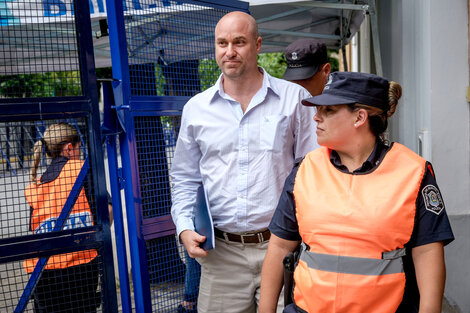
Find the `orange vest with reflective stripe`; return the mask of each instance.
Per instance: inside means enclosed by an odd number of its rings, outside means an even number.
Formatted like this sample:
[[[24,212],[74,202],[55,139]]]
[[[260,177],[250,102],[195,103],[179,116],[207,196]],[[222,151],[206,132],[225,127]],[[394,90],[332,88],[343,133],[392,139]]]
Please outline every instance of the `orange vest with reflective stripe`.
[[[365,174],[349,174],[339,171],[330,162],[330,150],[322,147],[308,154],[299,167],[294,184],[294,193],[297,220],[302,241],[309,246],[309,251],[302,253],[294,274],[295,285],[294,292],[294,300],[297,306],[310,313],[340,313],[395,312],[402,300],[405,284],[405,275],[401,258],[404,246],[409,241],[413,231],[417,197],[425,170],[425,160],[402,145],[394,143],[380,164],[372,172]]]
[[[66,201],[78,176],[84,162],[79,160],[69,160],[63,167],[58,177],[54,180],[50,182],[42,184],[31,184],[26,188],[25,193],[26,200],[33,209],[31,219],[31,228],[34,234],[48,232],[52,231]],[[62,230],[90,226],[94,225],[90,208],[83,188],[82,189],[66,221]],[[97,250],[89,250],[57,255],[50,257],[45,268],[46,270],[61,269],[90,262],[97,256]],[[23,265],[27,273],[32,273],[39,258],[34,258],[25,260]]]

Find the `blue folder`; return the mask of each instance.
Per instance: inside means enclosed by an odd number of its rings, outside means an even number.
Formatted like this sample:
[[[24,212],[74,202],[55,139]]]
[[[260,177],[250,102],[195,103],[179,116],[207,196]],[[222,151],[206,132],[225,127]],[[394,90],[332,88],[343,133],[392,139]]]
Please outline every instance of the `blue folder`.
[[[201,244],[201,248],[205,250],[209,250],[214,248],[215,246],[214,226],[209,208],[207,198],[202,184],[198,189],[194,211],[194,215],[195,231],[201,235],[206,236],[206,241]]]

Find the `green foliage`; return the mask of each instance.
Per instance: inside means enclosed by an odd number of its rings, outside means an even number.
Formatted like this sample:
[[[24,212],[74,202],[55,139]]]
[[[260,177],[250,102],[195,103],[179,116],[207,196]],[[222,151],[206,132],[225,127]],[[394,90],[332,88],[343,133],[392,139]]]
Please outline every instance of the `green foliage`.
[[[328,56],[329,62],[331,66],[331,72],[334,72],[339,71],[339,59],[336,57],[332,56],[332,54],[336,55],[336,56],[338,55],[338,51],[336,50],[328,50]]]
[[[106,67],[102,68],[95,68],[96,76],[98,79],[103,78],[111,79],[113,77],[112,74],[112,67]]]
[[[262,67],[271,75],[278,78],[282,78],[285,71],[287,65],[285,57],[283,53],[279,52],[275,53],[263,53],[258,55],[258,64]]]
[[[25,74],[0,76],[0,96],[8,98],[44,97],[65,96],[74,96],[82,94],[81,89],[80,75],[78,71],[72,71],[68,72],[51,72],[47,73]]]
[[[51,89],[47,86],[41,85],[42,79],[39,75],[35,74],[19,74],[21,75],[16,75],[0,76],[0,95],[7,98],[30,97],[34,95],[38,95],[40,97],[46,94],[51,94]]]
[[[157,96],[165,96],[165,87],[166,81],[161,68],[158,64],[157,66],[156,64],[155,69],[156,80],[157,84],[156,89]]]
[[[203,91],[209,88],[216,83],[217,80],[220,75],[221,72],[217,64],[216,60],[212,59],[203,59],[199,61],[199,66],[198,70],[201,83],[201,91]]]
[[[278,78],[282,78],[283,75],[287,66],[287,62],[283,53],[277,52],[279,53],[263,53],[258,55],[258,64],[262,67],[271,75]],[[339,69],[339,60],[335,57],[331,55],[338,52],[334,50],[328,50],[328,58],[331,65],[331,72],[338,71]]]
[[[56,96],[77,96],[82,94],[81,81],[80,73],[77,71],[71,71],[67,72],[56,72],[51,74],[54,78],[52,85],[54,92]]]

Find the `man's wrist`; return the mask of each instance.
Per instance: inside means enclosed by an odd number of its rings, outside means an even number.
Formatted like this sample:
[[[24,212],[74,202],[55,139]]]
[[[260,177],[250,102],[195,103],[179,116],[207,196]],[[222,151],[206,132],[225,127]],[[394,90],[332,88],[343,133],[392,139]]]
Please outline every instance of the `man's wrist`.
[[[192,223],[190,224],[185,224],[180,227],[177,226],[177,237],[180,243],[182,243],[181,240],[181,233],[187,230],[189,230],[194,231],[195,229],[193,224]]]

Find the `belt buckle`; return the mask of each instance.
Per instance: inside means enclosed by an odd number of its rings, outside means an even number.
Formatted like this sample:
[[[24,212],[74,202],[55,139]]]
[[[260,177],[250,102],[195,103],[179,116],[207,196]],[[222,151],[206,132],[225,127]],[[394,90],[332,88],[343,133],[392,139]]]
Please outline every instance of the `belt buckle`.
[[[240,235],[241,243],[244,245],[250,243],[245,243],[244,237],[249,237],[256,236],[258,240],[259,241],[254,244],[264,242],[264,238],[262,232],[257,232],[259,233],[246,234],[242,234]]]
[[[241,242],[244,246],[245,244],[244,236],[245,237],[251,236],[254,234],[241,234],[240,236]]]

